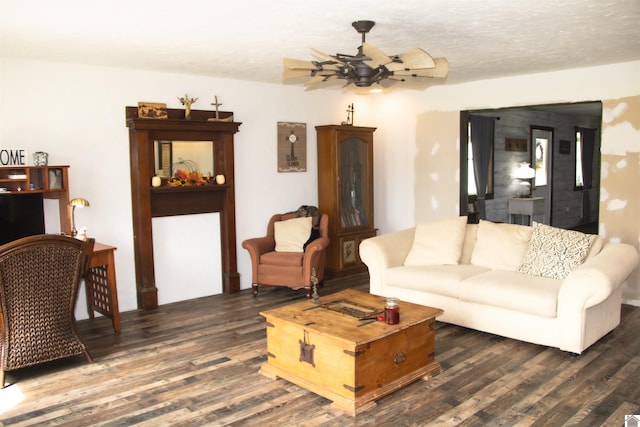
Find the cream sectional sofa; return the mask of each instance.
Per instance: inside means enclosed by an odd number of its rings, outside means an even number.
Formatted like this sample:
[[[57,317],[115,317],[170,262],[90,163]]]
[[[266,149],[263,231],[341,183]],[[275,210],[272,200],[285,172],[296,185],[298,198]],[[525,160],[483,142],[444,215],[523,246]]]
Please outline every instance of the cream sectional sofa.
[[[413,228],[364,240],[360,246],[360,257],[369,269],[371,294],[397,297],[405,301],[441,308],[445,311],[438,320],[511,338],[552,347],[579,354],[617,326],[620,322],[622,284],[638,264],[638,254],[633,246],[621,243],[604,243],[602,238],[534,223],[532,227],[483,221],[478,224],[466,224],[466,216],[420,224]]]

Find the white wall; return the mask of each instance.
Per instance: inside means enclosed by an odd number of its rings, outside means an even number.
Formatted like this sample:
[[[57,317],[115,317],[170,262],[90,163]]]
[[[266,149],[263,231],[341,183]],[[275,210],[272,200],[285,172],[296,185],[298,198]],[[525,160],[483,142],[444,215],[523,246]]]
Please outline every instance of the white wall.
[[[234,111],[236,121],[243,122],[235,139],[236,200],[238,269],[242,288],[250,288],[251,273],[249,256],[240,245],[244,239],[264,235],[269,217],[274,213],[292,210],[303,204],[317,204],[316,125],[337,124],[346,119],[346,106],[353,102],[356,109],[356,125],[375,126],[375,121],[370,118],[370,98],[334,91],[307,91],[297,86],[273,85],[206,77],[37,61],[0,58],[0,147],[27,149],[29,153],[44,151],[49,152],[49,164],[70,164],[70,196],[89,199],[91,207],[76,211],[77,225],[86,225],[90,236],[101,242],[116,246],[116,265],[120,310],[125,311],[137,308],[131,212],[128,130],[125,124],[125,106],[135,106],[140,101],[166,102],[169,108],[183,108],[176,97],[186,94],[201,98],[193,105],[194,109],[214,110],[210,104],[217,95],[224,111]],[[276,158],[277,121],[307,122],[307,173],[278,173]],[[164,302],[182,299],[181,288],[200,286],[194,282],[175,284],[175,295],[162,295],[159,299]],[[78,301],[77,317],[86,318],[86,310],[83,294]],[[191,244],[188,238],[180,243],[187,252]],[[58,215],[49,208],[46,215]],[[48,233],[60,231],[47,228]]]
[[[237,241],[238,265],[243,289],[250,287],[250,259],[240,243],[247,238],[263,235],[270,214],[296,209],[300,204],[317,204],[316,138],[314,126],[345,121],[347,104],[355,103],[355,125],[377,127],[374,146],[375,224],[381,233],[402,229],[424,220],[435,219],[458,214],[458,110],[608,99],[640,94],[640,62],[451,85],[435,86],[423,92],[407,91],[367,96],[326,90],[305,91],[303,87],[265,84],[199,76],[0,58],[0,146],[50,152],[50,164],[70,164],[71,197],[83,196],[91,202],[91,207],[77,212],[77,222],[88,227],[89,235],[102,242],[117,246],[116,263],[120,307],[122,311],[136,309],[136,300],[132,237],[128,142],[124,108],[145,101],[165,102],[171,108],[182,108],[176,97],[185,94],[201,98],[192,108],[208,110],[215,94],[223,104],[222,110],[234,112],[236,120],[243,123],[235,139]],[[307,173],[276,173],[276,125],[278,121],[307,122]],[[631,299],[640,299],[640,284],[629,293]],[[82,297],[78,309],[79,318],[86,317]],[[179,292],[164,301],[181,298]]]
[[[601,192],[600,209],[600,233],[606,241],[623,241],[640,249],[640,203],[637,187],[640,177],[640,109],[640,61],[628,63],[473,82],[464,84],[436,86],[429,89],[422,96],[424,110],[416,110],[419,131],[416,136],[418,154],[415,165],[416,177],[415,184],[416,222],[447,217],[452,214],[452,205],[457,206],[459,190],[459,111],[541,104],[603,100]],[[623,299],[629,303],[640,304],[640,269],[636,268],[623,287]],[[612,209],[610,204],[612,200],[617,201]],[[451,171],[457,171],[453,177]]]

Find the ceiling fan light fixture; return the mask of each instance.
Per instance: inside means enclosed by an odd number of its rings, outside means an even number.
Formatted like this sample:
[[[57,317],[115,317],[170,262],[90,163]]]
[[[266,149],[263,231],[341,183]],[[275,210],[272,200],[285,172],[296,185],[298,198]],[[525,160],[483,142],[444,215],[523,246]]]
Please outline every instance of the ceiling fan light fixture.
[[[284,60],[285,71],[282,78],[301,77],[300,70],[305,71],[307,77],[311,77],[304,85],[309,85],[327,82],[331,77],[346,80],[346,86],[352,84],[361,88],[379,84],[384,81],[386,87],[393,83],[411,80],[417,81],[426,78],[444,78],[448,73],[448,64],[445,58],[433,58],[426,52],[418,47],[403,53],[389,56],[385,52],[366,42],[366,35],[375,25],[375,21],[365,20],[351,22],[355,30],[362,35],[362,42],[355,55],[341,54],[329,55],[312,48],[313,55],[322,61],[309,61],[289,59]],[[396,72],[400,77],[395,77]]]

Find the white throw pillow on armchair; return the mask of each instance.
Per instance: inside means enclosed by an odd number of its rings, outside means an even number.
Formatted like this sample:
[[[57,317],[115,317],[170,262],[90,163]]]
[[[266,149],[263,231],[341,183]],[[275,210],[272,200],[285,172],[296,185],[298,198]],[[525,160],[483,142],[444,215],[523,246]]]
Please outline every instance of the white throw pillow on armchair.
[[[304,245],[311,235],[312,221],[312,217],[301,217],[299,218],[294,218],[282,221],[274,222],[275,252],[304,252]]]

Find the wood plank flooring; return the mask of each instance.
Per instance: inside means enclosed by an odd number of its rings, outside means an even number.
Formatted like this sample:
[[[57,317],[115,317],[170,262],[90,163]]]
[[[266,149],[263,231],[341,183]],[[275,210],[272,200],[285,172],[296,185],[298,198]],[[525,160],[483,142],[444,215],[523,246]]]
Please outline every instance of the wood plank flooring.
[[[220,295],[166,305],[150,312],[129,312],[121,314],[122,334],[115,337],[108,318],[80,321],[80,328],[95,362],[89,365],[80,357],[7,373],[8,388],[0,390],[0,426],[62,425],[67,426],[199,426],[427,426],[579,426],[624,425],[624,415],[640,413],[640,307],[622,306],[622,325],[580,356],[541,346],[521,342],[442,323],[436,325],[436,357],[444,371],[429,381],[420,380],[378,401],[378,406],[354,418],[333,409],[330,401],[283,380],[273,381],[257,373],[266,358],[265,320],[257,313],[263,310],[303,299],[305,293],[282,288],[262,288],[256,299],[248,289],[233,295]],[[367,274],[327,281],[320,296],[350,287],[368,291]]]

